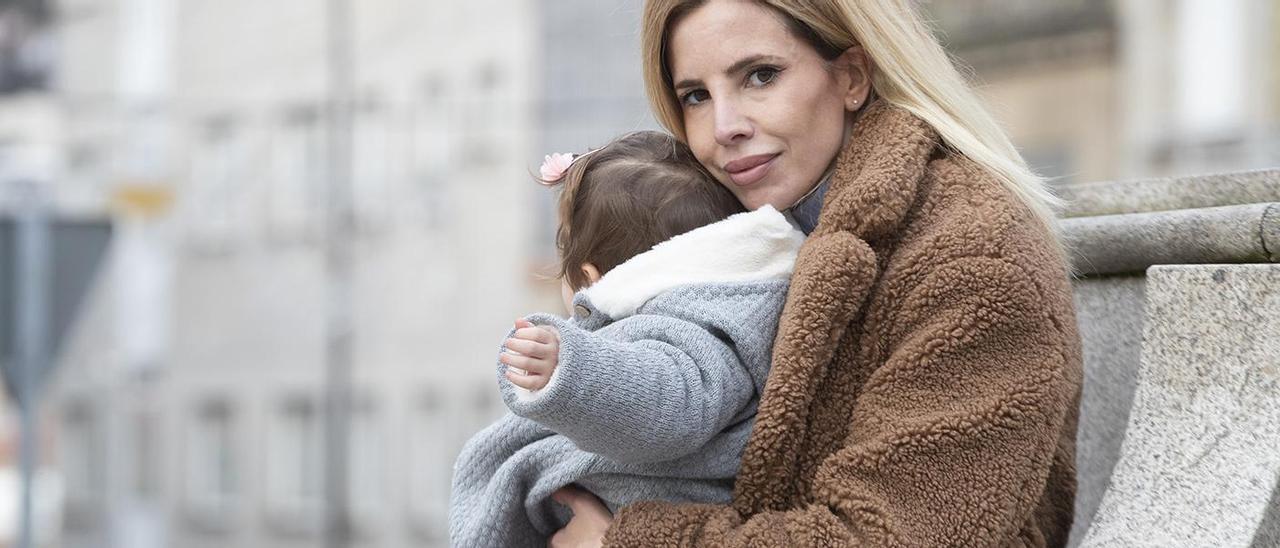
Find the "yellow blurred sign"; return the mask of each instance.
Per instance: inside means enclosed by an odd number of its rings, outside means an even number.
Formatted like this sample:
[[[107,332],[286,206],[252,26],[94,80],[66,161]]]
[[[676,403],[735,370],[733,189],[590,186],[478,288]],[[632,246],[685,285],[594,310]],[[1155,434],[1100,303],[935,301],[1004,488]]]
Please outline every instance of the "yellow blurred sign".
[[[112,198],[113,209],[122,214],[149,217],[155,217],[167,212],[173,200],[173,191],[169,185],[154,183],[125,183],[117,186]]]

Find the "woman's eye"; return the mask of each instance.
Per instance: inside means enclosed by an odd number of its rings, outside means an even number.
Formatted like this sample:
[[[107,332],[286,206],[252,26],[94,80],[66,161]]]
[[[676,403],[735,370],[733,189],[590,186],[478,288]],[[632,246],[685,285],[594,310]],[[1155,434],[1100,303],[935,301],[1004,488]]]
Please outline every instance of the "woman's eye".
[[[754,70],[748,76],[748,85],[755,87],[760,87],[770,84],[777,76],[780,71],[776,69],[767,67]]]
[[[699,104],[708,99],[709,99],[709,93],[705,90],[692,90],[681,96],[681,103],[687,106],[691,106]]]

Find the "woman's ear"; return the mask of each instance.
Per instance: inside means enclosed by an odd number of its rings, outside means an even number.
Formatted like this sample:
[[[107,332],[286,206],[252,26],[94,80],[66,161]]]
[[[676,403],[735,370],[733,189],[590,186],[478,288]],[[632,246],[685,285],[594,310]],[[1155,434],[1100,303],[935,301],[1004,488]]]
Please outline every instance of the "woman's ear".
[[[848,83],[845,89],[844,99],[846,110],[853,112],[865,105],[870,94],[872,82],[872,65],[869,57],[861,46],[855,45],[846,50],[834,61],[847,79],[841,83]]]
[[[591,263],[585,263],[580,267],[583,273],[589,282],[589,284],[594,284],[601,278],[601,274],[596,266]]]

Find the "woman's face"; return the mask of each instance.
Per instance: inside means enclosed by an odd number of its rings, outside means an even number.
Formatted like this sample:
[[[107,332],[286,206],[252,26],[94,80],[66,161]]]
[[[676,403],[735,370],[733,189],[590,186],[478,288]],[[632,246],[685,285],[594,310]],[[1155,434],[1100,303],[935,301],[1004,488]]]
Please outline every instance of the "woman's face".
[[[675,25],[669,36],[669,62],[675,94],[681,104],[688,143],[699,161],[750,210],[769,204],[780,210],[788,208],[814,187],[838,153],[844,139],[846,112],[866,96],[855,74],[825,61],[812,46],[793,35],[778,15],[767,8],[746,0],[714,0],[691,12]]]

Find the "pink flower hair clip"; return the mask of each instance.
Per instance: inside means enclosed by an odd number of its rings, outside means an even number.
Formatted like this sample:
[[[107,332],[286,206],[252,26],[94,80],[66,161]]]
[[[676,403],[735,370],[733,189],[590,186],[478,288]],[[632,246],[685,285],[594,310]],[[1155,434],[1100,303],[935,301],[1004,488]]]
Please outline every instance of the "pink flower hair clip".
[[[570,166],[575,159],[574,155],[570,153],[553,153],[544,157],[544,161],[539,170],[540,176],[540,182],[546,186],[550,186],[562,179]]]
[[[540,178],[539,182],[545,186],[553,186],[561,180],[573,163],[602,149],[596,148],[582,154],[562,153],[555,153],[544,156],[544,161],[539,170]]]

